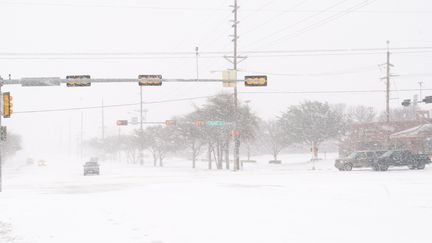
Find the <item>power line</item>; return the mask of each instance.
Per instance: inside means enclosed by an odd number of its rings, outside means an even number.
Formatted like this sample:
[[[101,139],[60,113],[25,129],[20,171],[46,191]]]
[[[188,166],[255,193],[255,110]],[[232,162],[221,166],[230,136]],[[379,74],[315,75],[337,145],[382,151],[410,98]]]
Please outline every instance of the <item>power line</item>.
[[[90,59],[102,60],[107,59],[187,59],[196,58],[196,52],[0,52],[0,60],[37,60],[52,59],[56,60],[69,59],[73,60]],[[386,52],[387,48],[346,48],[344,49],[313,49],[305,50],[274,50],[252,51],[241,51],[240,54],[247,55],[253,57],[273,57],[296,56],[312,56],[335,55],[347,55],[382,54]],[[428,46],[421,46],[417,47],[401,47],[391,48],[392,53],[399,54],[406,54],[427,53],[432,51],[432,47]],[[204,51],[200,53],[200,58],[220,58],[220,55],[225,55],[231,53],[227,51]]]
[[[315,29],[320,27],[321,26],[331,22],[345,16],[349,14],[353,11],[362,8],[371,4],[377,1],[378,0],[367,0],[345,10],[328,17],[318,22],[316,22],[299,30],[295,32],[280,38],[270,43],[272,43],[277,42],[288,37],[294,37],[301,34]]]
[[[69,108],[49,109],[38,110],[18,111],[14,111],[14,114],[38,113],[59,112],[70,111],[87,110],[96,109],[100,109],[103,107],[101,106],[89,106],[85,107],[73,107]],[[174,99],[155,101],[143,102],[142,105],[159,104],[168,103],[181,102],[195,100],[205,99],[215,97],[214,95],[212,96],[204,96],[185,98]],[[137,106],[141,104],[139,103],[125,103],[127,104],[122,104],[104,105],[103,108],[115,108],[124,107]]]
[[[40,2],[11,1],[0,1],[0,4],[5,5],[32,6],[43,7],[43,6],[52,7],[72,7],[87,8],[85,7],[94,8],[113,8],[117,9],[121,8],[128,9],[146,9],[160,11],[183,11],[187,12],[194,11],[208,11],[225,12],[226,9],[219,7],[210,8],[210,7],[201,8],[195,7],[176,7],[154,6],[133,5],[113,4],[90,4],[70,3]],[[357,10],[352,13],[369,14],[428,14],[432,13],[432,10]],[[320,10],[308,9],[297,10],[287,9],[274,9],[252,8],[243,8],[242,11],[245,12],[274,12],[279,13],[283,12],[300,13],[315,13],[320,12]],[[339,12],[343,10],[330,10],[327,12]]]
[[[270,94],[268,95],[275,94],[347,94],[380,93],[385,93],[387,90],[329,90],[327,91],[261,91],[237,92],[240,94]],[[75,111],[84,110],[101,109],[103,107],[100,105],[96,106],[76,107],[67,108],[49,109],[35,110],[19,111],[15,111],[14,114],[44,113],[57,112]],[[212,95],[210,96],[204,96],[184,98],[163,100],[146,102],[143,102],[144,105],[160,104],[182,102],[196,100],[212,98],[218,95]],[[140,103],[128,103],[124,104],[103,105],[104,108],[114,108],[136,106],[140,105]],[[418,92],[418,89],[401,89],[399,90],[392,90],[392,92]],[[432,89],[421,89],[424,91],[432,91]]]
[[[302,23],[321,15],[342,4],[346,2],[348,0],[341,0],[343,1],[339,1],[322,10],[321,10],[314,14],[301,19],[293,24],[291,24],[280,29],[251,43],[250,45],[254,45],[255,44],[263,41],[272,37],[273,36],[278,34],[286,30],[296,26]]]
[[[13,1],[0,1],[0,4],[7,5],[33,6],[39,7],[43,6],[54,7],[78,7],[101,8],[112,8],[119,9],[117,8],[134,9],[143,9],[156,10],[160,10],[167,11],[165,10],[174,11],[225,11],[225,9],[219,8],[210,8],[188,7],[168,7],[154,6],[132,5],[106,4],[91,4],[69,3],[65,3],[43,2],[35,2]]]

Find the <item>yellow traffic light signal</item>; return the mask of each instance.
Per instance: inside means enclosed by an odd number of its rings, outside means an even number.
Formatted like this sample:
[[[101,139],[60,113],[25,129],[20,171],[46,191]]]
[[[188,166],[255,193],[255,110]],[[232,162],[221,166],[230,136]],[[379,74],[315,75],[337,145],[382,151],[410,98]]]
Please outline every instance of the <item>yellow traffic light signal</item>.
[[[3,94],[3,117],[6,118],[10,118],[11,114],[13,113],[12,108],[12,95],[11,97],[10,92],[6,92],[4,93]]]
[[[138,80],[139,78],[139,85],[142,86],[161,86],[162,84],[162,75],[139,75]]]
[[[245,86],[267,86],[267,76],[261,75],[263,76],[246,76],[245,79]]]

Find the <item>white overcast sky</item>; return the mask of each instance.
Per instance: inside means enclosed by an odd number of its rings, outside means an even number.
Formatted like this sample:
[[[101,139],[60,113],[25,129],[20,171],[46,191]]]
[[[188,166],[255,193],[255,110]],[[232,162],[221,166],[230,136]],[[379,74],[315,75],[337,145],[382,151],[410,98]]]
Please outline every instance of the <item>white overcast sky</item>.
[[[25,59],[10,54],[31,53],[55,53],[184,52],[193,52],[197,45],[201,51],[232,51],[232,44],[229,36],[232,31],[229,20],[233,18],[229,6],[234,1],[222,0],[145,0],[141,1],[55,0],[0,0],[0,24],[1,28],[0,49],[0,75],[6,79],[10,73],[12,78],[54,76],[63,77],[69,74],[89,74],[93,77],[114,77],[135,78],[139,74],[161,74],[166,78],[194,78],[196,74],[195,58],[168,59],[164,58],[156,59],[141,58],[135,59],[71,59],[70,55],[63,59]],[[391,47],[422,47],[432,46],[432,31],[428,23],[432,23],[432,2],[424,0],[399,1],[385,0],[324,0],[320,1],[282,0],[240,0],[239,21],[239,51],[288,50],[340,49],[361,48],[385,48],[387,39],[391,41]],[[252,55],[238,66],[243,72],[239,74],[269,74],[269,86],[265,88],[253,88],[239,87],[239,92],[264,91],[323,91],[346,90],[381,90],[386,87],[380,79],[385,73],[377,66],[387,60],[384,54],[361,55],[257,57]],[[23,88],[19,86],[5,86],[2,91],[11,91],[14,97],[14,111],[21,111],[101,105],[102,98],[107,105],[139,102],[139,88],[137,84],[105,84],[84,88],[51,87],[47,88]],[[59,112],[51,113],[17,114],[4,122],[10,130],[23,136],[27,152],[31,148],[37,148],[41,151],[60,150],[77,141],[79,133],[81,112]],[[353,105],[361,104],[375,107],[380,110],[384,109],[385,101],[384,93],[363,93],[359,94],[240,94],[240,99],[248,101],[256,113],[266,119],[277,116],[288,106],[307,100],[316,100]],[[393,74],[404,75],[392,81],[392,89],[417,89],[421,80],[425,89],[431,88],[432,52],[426,52],[392,55]],[[144,101],[154,101],[210,95],[223,91],[232,92],[215,84],[182,84],[177,83],[144,89]],[[148,121],[163,121],[174,115],[183,114],[193,109],[193,104],[201,104],[202,100],[184,102],[144,105],[148,111]],[[199,60],[199,73],[201,78],[220,78],[220,71],[233,66],[221,57],[209,58],[204,55]],[[115,120],[137,116],[138,106],[105,110],[107,135],[117,134]],[[101,130],[100,110],[83,111],[85,138],[100,136]],[[417,92],[392,92],[392,107],[400,106],[401,99],[410,98]],[[363,8],[354,8],[364,3]]]

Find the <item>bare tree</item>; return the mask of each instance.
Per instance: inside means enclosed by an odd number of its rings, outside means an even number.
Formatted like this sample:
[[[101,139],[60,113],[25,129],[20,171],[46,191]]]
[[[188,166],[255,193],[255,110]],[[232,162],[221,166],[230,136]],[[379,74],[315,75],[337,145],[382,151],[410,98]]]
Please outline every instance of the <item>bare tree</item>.
[[[292,143],[292,139],[289,138],[285,133],[284,129],[282,125],[279,121],[273,120],[261,123],[260,130],[259,140],[261,145],[262,144],[269,153],[270,151],[273,156],[274,161],[278,161],[278,156],[280,152],[290,144]]]
[[[357,123],[368,123],[373,122],[376,118],[377,114],[376,110],[372,107],[362,106],[356,106],[354,107],[350,107],[348,111],[348,116],[351,121]]]

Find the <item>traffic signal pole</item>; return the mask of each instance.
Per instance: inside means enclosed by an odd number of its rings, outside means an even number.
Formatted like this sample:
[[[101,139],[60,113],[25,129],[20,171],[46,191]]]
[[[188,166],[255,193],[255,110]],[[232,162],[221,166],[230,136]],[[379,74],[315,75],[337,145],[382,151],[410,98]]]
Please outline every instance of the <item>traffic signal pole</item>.
[[[3,110],[3,94],[1,89],[3,85],[3,80],[0,76],[0,108],[0,127],[2,126]],[[0,192],[4,191],[3,190],[3,184],[2,171],[3,167],[2,152],[2,141],[0,141]]]
[[[0,192],[2,192],[2,148],[1,144],[2,142],[0,140]],[[0,97],[1,99],[0,106],[3,107],[2,101],[3,103],[2,93],[1,89],[3,85],[3,81],[1,77],[0,78]],[[2,125],[2,120],[3,112],[2,110],[4,109],[0,109],[0,128]]]

